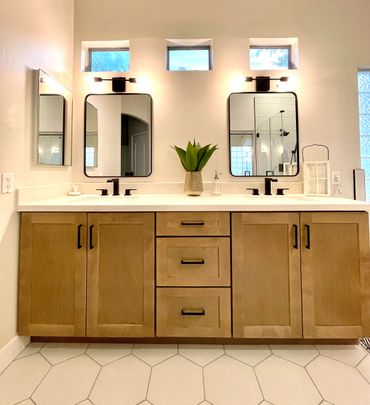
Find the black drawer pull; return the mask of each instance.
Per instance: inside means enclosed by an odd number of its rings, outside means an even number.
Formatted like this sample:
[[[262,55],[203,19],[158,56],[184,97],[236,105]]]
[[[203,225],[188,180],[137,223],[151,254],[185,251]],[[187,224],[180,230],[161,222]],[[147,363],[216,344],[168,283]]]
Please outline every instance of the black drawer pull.
[[[205,314],[205,310],[203,309],[182,309],[181,314],[184,316],[204,316]]]
[[[205,263],[204,259],[182,259],[181,262],[181,264],[186,265],[191,265],[196,264],[203,265]]]
[[[294,230],[294,246],[293,244],[294,249],[298,249],[298,225],[294,224],[293,226]]]
[[[307,237],[306,244],[306,249],[311,249],[311,245],[310,232],[310,226],[306,224],[305,225],[305,226],[307,234],[306,233]]]
[[[199,221],[181,221],[181,226],[204,226],[205,224],[205,222],[201,220]]]
[[[78,227],[77,243],[77,249],[81,249],[82,248],[81,239],[81,229],[83,225],[84,224],[79,224]]]
[[[94,225],[90,225],[89,232],[89,248],[92,249],[94,248],[93,241],[93,229]]]

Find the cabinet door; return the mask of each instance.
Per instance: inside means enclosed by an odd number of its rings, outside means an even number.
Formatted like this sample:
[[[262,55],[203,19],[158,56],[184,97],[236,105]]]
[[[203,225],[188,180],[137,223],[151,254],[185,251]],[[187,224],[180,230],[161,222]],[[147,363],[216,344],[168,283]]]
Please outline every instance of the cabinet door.
[[[369,242],[368,219],[367,213],[339,212],[323,212],[319,213],[301,213],[302,245],[303,327],[305,338],[356,338],[370,334],[370,306],[369,293],[370,289],[369,270]]]
[[[233,311],[234,337],[262,338],[302,338],[301,309],[300,262],[298,235],[299,214],[295,213],[232,213],[232,258],[233,278],[232,282],[233,294]]]
[[[86,270],[86,214],[76,213],[23,213],[21,219],[19,298],[18,333],[22,335],[41,336],[85,336]]]
[[[137,337],[154,335],[154,214],[148,213],[97,213],[88,215],[89,230],[88,267],[87,281],[88,285],[87,336],[120,336]]]

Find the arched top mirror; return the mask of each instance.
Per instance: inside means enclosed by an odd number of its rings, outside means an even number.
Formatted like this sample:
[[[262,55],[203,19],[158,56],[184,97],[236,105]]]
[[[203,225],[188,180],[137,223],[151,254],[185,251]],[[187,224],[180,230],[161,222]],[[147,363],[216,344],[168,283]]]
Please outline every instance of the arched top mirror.
[[[84,150],[85,174],[89,177],[145,177],[151,175],[152,165],[152,97],[147,94],[128,93],[118,94],[88,94],[85,99],[85,146]]]
[[[234,176],[296,176],[299,171],[299,148],[297,95],[292,92],[241,92],[231,94],[228,99],[228,121],[230,168],[230,173]]]

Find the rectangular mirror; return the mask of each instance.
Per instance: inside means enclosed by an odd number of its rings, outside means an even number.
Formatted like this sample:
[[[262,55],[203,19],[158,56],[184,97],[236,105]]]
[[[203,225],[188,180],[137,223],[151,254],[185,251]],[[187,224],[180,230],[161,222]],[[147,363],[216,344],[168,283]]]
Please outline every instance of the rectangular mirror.
[[[56,166],[71,165],[72,129],[72,92],[60,84],[54,79],[41,70],[34,71],[35,83],[35,162],[39,165],[47,165]]]
[[[230,173],[234,176],[294,176],[298,174],[299,168],[298,115],[296,94],[291,92],[242,92],[231,94],[228,99],[229,143],[230,165]]]
[[[85,145],[84,150],[85,174],[89,177],[145,177],[151,175],[152,161],[152,97],[147,94],[128,93],[118,94],[88,94],[85,99]]]

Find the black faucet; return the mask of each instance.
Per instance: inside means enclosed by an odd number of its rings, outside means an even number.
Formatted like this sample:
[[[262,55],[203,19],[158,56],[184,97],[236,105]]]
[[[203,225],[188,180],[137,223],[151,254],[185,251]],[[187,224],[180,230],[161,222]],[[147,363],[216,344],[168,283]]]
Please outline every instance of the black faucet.
[[[272,195],[271,190],[271,182],[278,182],[278,179],[266,178],[265,179],[265,190],[264,194],[267,195]]]
[[[115,196],[119,196],[120,195],[119,188],[119,179],[117,178],[113,178],[115,179],[108,179],[107,182],[112,182],[113,184],[113,194],[111,195]]]

